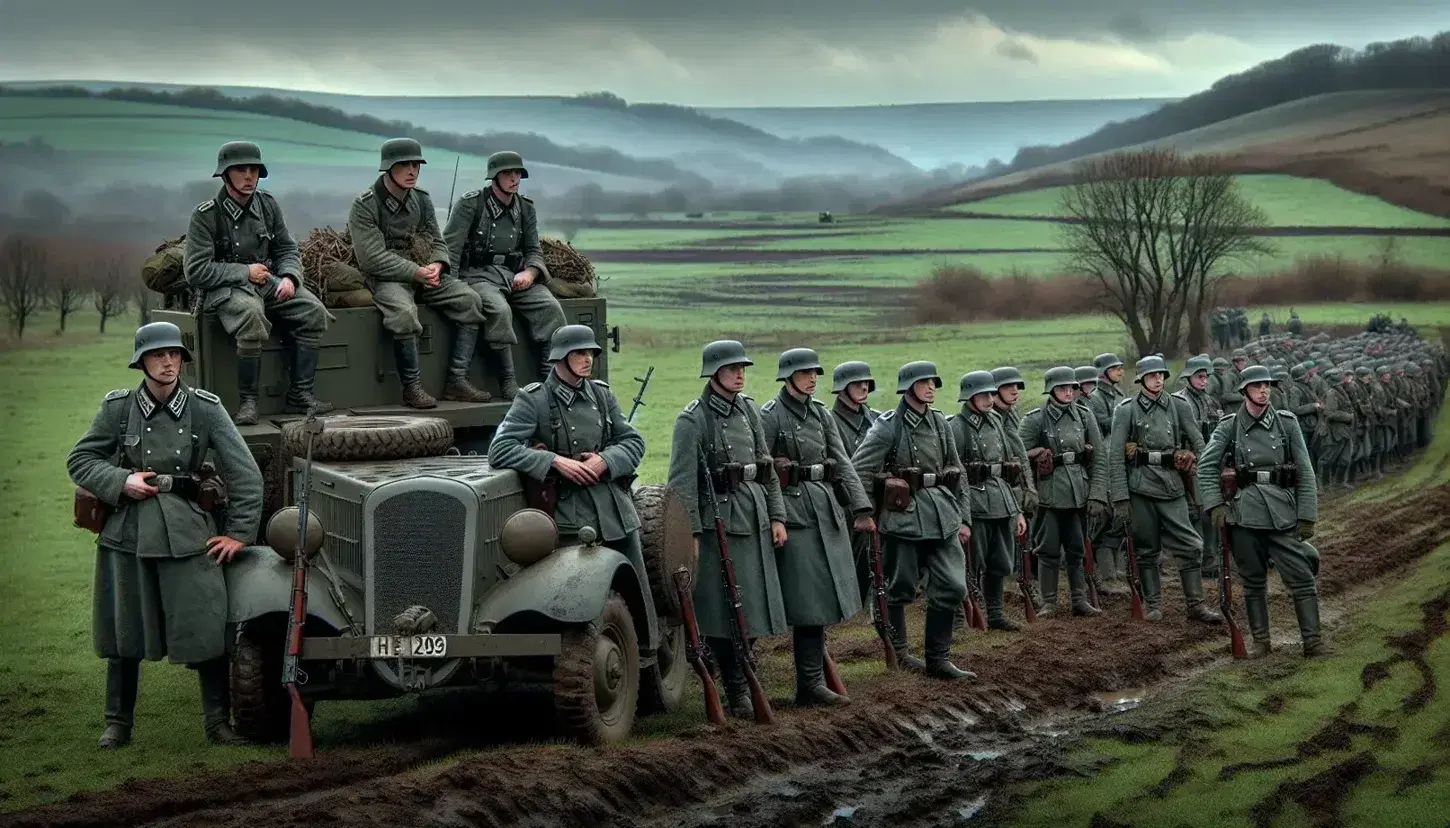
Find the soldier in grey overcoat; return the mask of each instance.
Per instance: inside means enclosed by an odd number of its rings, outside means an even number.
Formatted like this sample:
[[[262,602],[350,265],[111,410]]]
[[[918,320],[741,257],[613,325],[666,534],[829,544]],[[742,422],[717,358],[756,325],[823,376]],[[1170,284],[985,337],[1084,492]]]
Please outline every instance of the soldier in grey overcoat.
[[[867,362],[849,361],[837,365],[833,371],[832,390],[836,397],[831,410],[847,454],[852,456],[879,414],[868,405],[868,396],[876,390],[876,383]],[[872,534],[852,531],[852,545],[861,600],[864,605],[873,589],[873,569],[871,561]]]
[[[816,351],[805,348],[785,350],[779,357],[777,379],[784,384],[779,394],[761,407],[766,443],[770,446],[785,505],[787,537],[777,562],[787,621],[793,630],[797,705],[838,704],[849,700],[828,688],[824,679],[825,627],[852,618],[863,606],[853,565],[850,530],[868,534],[875,530],[871,502],[855,472],[832,417],[823,404],[813,399],[818,375],[825,373]],[[847,511],[855,516],[852,522],[847,521]],[[838,490],[846,502],[838,502]]]
[[[222,567],[255,538],[261,519],[263,478],[253,456],[216,395],[180,382],[182,363],[193,360],[175,324],[157,321],[137,329],[131,366],[145,376],[139,387],[108,392],[88,431],[71,450],[66,465],[74,485],[94,496],[108,514],[98,536],[93,588],[93,644],[97,655],[107,661],[105,727],[99,743],[103,749],[130,743],[141,661],[165,658],[195,669],[199,675],[205,736],[210,743],[237,744],[244,741],[232,731],[229,720],[228,595]],[[209,454],[226,495],[224,508],[206,511],[216,481],[206,480]]]
[[[646,606],[647,642],[640,657],[649,662],[658,646],[660,630],[645,566],[640,536],[640,521],[630,488],[646,450],[644,437],[626,420],[617,399],[606,382],[590,378],[601,349],[588,325],[569,325],[555,330],[549,355],[553,370],[546,380],[529,384],[516,396],[491,441],[488,451],[490,466],[514,469],[538,482],[556,484],[558,496],[553,515],[563,544],[575,544],[581,527],[592,526],[601,541],[624,554],[633,565]]]
[[[755,637],[781,635],[788,630],[776,555],[787,539],[785,507],[756,403],[744,392],[746,367],[754,364],[738,340],[718,340],[703,347],[701,377],[708,379],[700,397],[690,402],[676,418],[673,434],[668,483],[684,500],[700,550],[693,595],[699,630],[720,669],[730,715],[750,719],[754,713],[745,676],[732,645],[732,608],[728,603],[714,519],[717,514],[722,518],[751,646]],[[711,504],[704,475],[709,475],[718,500]]]

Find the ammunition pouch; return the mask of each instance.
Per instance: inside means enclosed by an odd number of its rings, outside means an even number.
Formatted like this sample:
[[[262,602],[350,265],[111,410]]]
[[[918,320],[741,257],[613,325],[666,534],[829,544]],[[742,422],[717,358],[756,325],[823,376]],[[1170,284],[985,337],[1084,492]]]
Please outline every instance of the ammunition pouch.
[[[884,472],[874,475],[874,495],[881,507],[888,511],[903,512],[908,509],[912,498],[912,491],[910,485],[906,479]]]
[[[784,457],[775,457],[773,463],[778,480],[783,488],[797,486],[805,482],[835,483],[839,476],[837,462],[829,457],[819,464],[803,464]]]
[[[1233,469],[1233,476],[1238,489],[1252,485],[1272,485],[1287,489],[1296,489],[1299,481],[1299,472],[1296,464],[1280,464],[1271,466],[1261,467],[1244,466]]]
[[[1055,456],[1046,448],[1038,446],[1028,451],[1027,456],[1032,463],[1036,477],[1040,480],[1049,477],[1054,471]]]
[[[966,464],[965,475],[968,484],[974,487],[983,487],[989,479],[1000,478],[1012,486],[1016,486],[1022,482],[1022,469],[1020,463],[1013,461],[998,463],[970,462]]]
[[[752,482],[766,484],[773,462],[759,461],[754,463],[743,463],[733,462],[709,471],[712,481],[717,492],[733,492]]]
[[[918,467],[901,467],[876,474],[874,484],[878,500],[890,511],[904,511],[909,505],[912,496],[924,489],[943,487],[955,490],[964,475],[961,469],[949,467],[939,472],[927,472]]]
[[[74,497],[74,514],[73,525],[99,535],[103,530],[110,515],[114,509],[110,505],[103,502],[92,493],[85,489],[76,487]]]

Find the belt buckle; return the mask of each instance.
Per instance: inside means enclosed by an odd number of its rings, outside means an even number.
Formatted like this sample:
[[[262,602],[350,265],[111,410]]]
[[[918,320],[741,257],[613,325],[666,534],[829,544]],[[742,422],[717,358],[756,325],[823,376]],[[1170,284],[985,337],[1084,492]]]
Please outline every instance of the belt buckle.
[[[159,492],[168,493],[172,491],[174,483],[174,476],[170,474],[158,474],[152,478],[151,483]]]
[[[491,259],[491,265],[503,265],[506,259],[506,255],[498,254],[494,254]]]
[[[993,463],[989,465],[989,472],[992,477],[1000,478],[1002,476],[1003,464],[999,463]]]
[[[1268,484],[1272,482],[1272,472],[1267,470],[1257,470],[1254,472],[1257,484]]]
[[[823,480],[825,475],[825,468],[824,464],[814,464],[809,466],[809,481],[814,482],[819,482]]]
[[[1062,453],[1063,464],[1074,464],[1076,457],[1076,453],[1072,451]]]
[[[752,463],[743,466],[742,471],[742,480],[745,482],[754,482],[756,478],[758,468],[756,464]]]
[[[921,479],[921,484],[923,488],[929,488],[937,485],[937,474],[933,472],[923,472]]]
[[[1161,451],[1148,451],[1148,460],[1150,465],[1161,465],[1163,454]]]

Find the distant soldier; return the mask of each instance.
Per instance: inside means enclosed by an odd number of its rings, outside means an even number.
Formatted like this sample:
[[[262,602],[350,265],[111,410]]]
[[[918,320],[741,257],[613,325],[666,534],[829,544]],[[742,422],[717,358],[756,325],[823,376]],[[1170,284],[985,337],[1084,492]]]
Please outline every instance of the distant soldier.
[[[1290,369],[1291,383],[1286,390],[1287,409],[1294,413],[1299,423],[1310,453],[1311,464],[1314,466],[1316,478],[1322,487],[1324,477],[1316,456],[1321,416],[1324,404],[1317,396],[1310,377],[1311,364],[1300,362]]]
[[[576,543],[579,530],[586,525],[596,529],[598,539],[630,558],[643,596],[651,594],[639,533],[641,526],[630,488],[646,450],[644,438],[623,416],[618,400],[606,382],[592,379],[594,366],[602,350],[589,326],[571,325],[556,329],[549,356],[553,367],[547,380],[529,384],[513,402],[494,435],[487,452],[491,467],[513,469],[536,483],[556,487],[557,497],[553,514],[562,544]],[[659,625],[652,601],[647,600],[647,645],[641,655],[652,659],[659,644]]]
[[[788,629],[777,565],[779,550],[787,542],[786,513],[780,485],[776,477],[759,410],[751,397],[743,393],[746,367],[753,364],[738,340],[719,340],[704,346],[700,377],[709,379],[699,398],[691,401],[675,419],[668,483],[685,501],[700,548],[694,595],[699,629],[720,668],[730,714],[740,718],[753,717],[753,707],[742,666],[737,662],[732,642],[731,609],[724,587],[720,552],[712,518],[716,509],[723,520],[751,642],[758,637],[783,635]],[[712,504],[702,475],[710,475],[719,500]]]
[[[1217,408],[1222,409],[1223,403],[1223,394],[1225,383],[1225,376],[1230,364],[1227,359],[1220,357],[1214,357],[1211,361],[1212,369],[1209,374],[1206,391],[1213,399]]]
[[[423,329],[417,313],[417,302],[435,308],[454,325],[453,350],[441,399],[468,402],[488,402],[492,396],[472,386],[468,379],[483,316],[478,295],[452,273],[448,248],[438,227],[435,208],[427,191],[415,186],[421,166],[426,163],[419,143],[411,138],[388,139],[381,147],[380,177],[352,202],[347,223],[360,269],[368,278],[386,330],[394,338],[394,349],[405,405],[426,410],[437,406],[437,401],[423,389],[417,339]],[[426,264],[408,259],[415,237],[422,237],[432,248]]]
[[[966,594],[966,575],[963,545],[972,538],[970,499],[955,441],[943,415],[931,405],[942,382],[933,362],[914,361],[898,370],[897,392],[902,398],[896,409],[881,414],[852,457],[859,479],[875,481],[883,474],[875,495],[886,499],[884,519],[879,526],[888,576],[888,618],[894,646],[903,665],[945,679],[970,679],[976,676],[955,666],[950,659],[954,627]],[[928,572],[924,661],[911,655],[906,642],[905,607],[914,600],[922,571]]]
[[[1138,568],[1150,620],[1162,620],[1159,559],[1164,550],[1177,559],[1188,619],[1221,624],[1222,618],[1205,605],[1201,565],[1203,539],[1192,524],[1181,471],[1188,470],[1204,443],[1188,405],[1163,392],[1169,372],[1162,358],[1150,356],[1138,360],[1136,382],[1141,385],[1139,394],[1120,403],[1114,411],[1109,453],[1109,488],[1118,521],[1135,541]]]
[[[1347,386],[1353,383],[1353,375],[1336,368],[1327,373],[1327,380],[1331,383],[1329,392],[1325,398],[1319,467],[1330,479],[1330,483],[1337,483],[1346,488],[1352,488],[1351,479],[1353,475],[1355,404],[1351,392]]]
[[[1102,582],[1102,592],[1109,595],[1127,595],[1129,591],[1126,582],[1126,556],[1123,537],[1118,528],[1105,522],[1097,527],[1097,534],[1093,537],[1096,573]],[[1104,353],[1094,358],[1094,365],[1100,373],[1100,379],[1088,403],[1103,439],[1105,451],[1108,437],[1111,433],[1113,410],[1125,397],[1119,386],[1125,371],[1123,361],[1114,354]]]
[[[1073,403],[1077,375],[1068,367],[1049,368],[1044,377],[1046,404],[1027,413],[1018,434],[1030,457],[1041,450],[1026,473],[1037,475],[1036,485],[1041,505],[1038,517],[1040,525],[1039,578],[1044,604],[1043,614],[1052,615],[1056,610],[1060,569],[1067,568],[1071,610],[1074,615],[1097,615],[1101,612],[1088,601],[1084,562],[1085,546],[1084,537],[1089,524],[1100,525],[1107,521],[1107,457],[1094,416],[1084,407]]]
[[[1074,369],[1074,377],[1077,383],[1077,392],[1074,400],[1092,417],[1090,400],[1095,391],[1098,379],[1098,370],[1093,366],[1080,366]]]
[[[1292,381],[1288,370],[1276,362],[1270,366],[1271,377],[1274,383],[1270,395],[1271,405],[1277,410],[1287,409],[1289,407],[1286,388]]]
[[[1009,443],[1008,454],[1015,456],[1025,469],[1026,457],[1018,436],[1023,415],[1017,406],[1025,384],[1018,369],[1011,366],[1002,366],[991,371],[997,387],[992,400],[996,411],[1002,418],[1002,424]],[[1029,537],[1035,539],[1034,519],[1038,509],[1038,502],[1035,487],[1025,486],[1027,475],[1018,477],[1011,489],[1027,522]],[[1040,608],[1043,602],[1036,586],[1036,571],[1028,572],[1034,605]],[[1024,565],[1020,545],[1013,545],[1013,573]]]
[[[1223,418],[1216,428],[1198,465],[1198,486],[1216,526],[1229,533],[1235,565],[1243,584],[1245,605],[1253,642],[1253,658],[1268,655],[1271,649],[1267,588],[1267,565],[1274,565],[1293,601],[1306,658],[1327,652],[1321,640],[1317,592],[1318,552],[1306,542],[1313,536],[1317,514],[1317,485],[1304,439],[1293,413],[1273,410],[1268,404],[1268,392],[1272,379],[1267,369],[1255,365],[1244,372],[1240,387],[1246,398],[1241,411]],[[1236,489],[1231,496],[1222,490],[1221,474],[1233,480]]]
[[[876,383],[866,362],[850,361],[834,366],[832,387],[835,401],[831,410],[847,454],[853,455],[879,414],[868,405],[868,396],[876,391]],[[853,532],[852,542],[861,599],[866,602],[873,589],[874,571],[871,560],[872,537],[870,533]],[[862,481],[864,487],[869,481]]]
[[[761,411],[766,443],[770,446],[785,505],[787,537],[776,562],[788,623],[793,630],[797,705],[839,704],[850,700],[826,687],[823,669],[826,652],[826,627],[852,618],[861,610],[862,602],[852,554],[850,530],[868,536],[876,529],[870,500],[855,471],[834,420],[823,404],[813,399],[818,375],[825,373],[815,350],[795,347],[779,356],[777,380],[784,383],[779,395],[763,404]],[[837,502],[838,489],[847,502]]]
[[[105,728],[98,745],[112,749],[130,743],[141,661],[166,658],[198,671],[206,739],[213,744],[244,744],[231,729],[227,648],[228,594],[222,567],[255,538],[261,518],[263,478],[248,448],[216,396],[179,380],[183,363],[193,360],[175,324],[157,321],[137,329],[130,368],[141,370],[145,378],[136,389],[118,389],[107,394],[90,428],[69,453],[66,469],[75,485],[95,495],[108,513],[98,534],[93,599],[93,642],[96,654],[107,661]],[[219,503],[218,482],[224,487],[226,507],[221,526],[214,506]],[[203,465],[211,454],[217,471]]]
[[[1209,396],[1206,391],[1211,362],[1206,356],[1197,356],[1188,360],[1179,377],[1185,381],[1185,386],[1172,394],[1188,406],[1194,421],[1198,426],[1201,438],[1205,441],[1222,415],[1218,402]],[[1200,503],[1192,501],[1189,507],[1203,541],[1202,550],[1202,573],[1204,577],[1216,578],[1219,573],[1218,535]]]
[[[257,401],[260,393],[262,348],[270,336],[274,319],[291,338],[291,383],[285,400],[288,413],[327,413],[332,407],[314,397],[318,350],[330,318],[324,306],[302,283],[303,270],[298,246],[290,233],[274,196],[258,188],[258,180],[269,175],[256,143],[231,141],[220,148],[214,176],[224,179],[217,196],[199,204],[192,214],[187,232],[183,267],[187,284],[203,293],[202,310],[215,313],[224,330],[235,339],[238,354],[237,373],[239,404],[233,421],[240,426],[258,423]]]
[[[1267,311],[1263,312],[1259,323],[1258,330],[1260,337],[1265,337],[1271,334],[1272,330],[1272,321]]]
[[[518,390],[511,347],[518,342],[512,319],[515,311],[525,318],[544,377],[549,375],[547,353],[552,333],[566,322],[562,306],[546,285],[550,277],[539,239],[534,201],[518,192],[521,180],[529,176],[519,153],[504,151],[489,156],[487,171],[489,183],[485,189],[466,192],[453,206],[445,234],[452,268],[479,295],[485,320],[483,334],[486,369],[498,379],[503,397],[511,400]]]
[[[1287,325],[1289,332],[1294,335],[1302,335],[1303,329],[1302,321],[1296,311],[1291,308],[1290,316]]]
[[[1247,353],[1244,348],[1235,348],[1231,354],[1231,365],[1224,373],[1221,383],[1222,392],[1220,398],[1221,407],[1225,413],[1233,413],[1242,402],[1242,396],[1237,390],[1239,383],[1239,375],[1248,364]]]

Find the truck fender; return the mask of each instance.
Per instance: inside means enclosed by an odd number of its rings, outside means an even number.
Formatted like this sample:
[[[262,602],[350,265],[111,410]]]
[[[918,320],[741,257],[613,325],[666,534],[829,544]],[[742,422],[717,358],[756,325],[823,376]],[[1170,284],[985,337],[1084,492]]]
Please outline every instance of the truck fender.
[[[575,545],[561,548],[545,559],[524,569],[489,592],[479,600],[474,613],[474,628],[492,629],[519,613],[535,613],[555,622],[565,624],[584,624],[595,620],[602,612],[610,590],[620,592],[637,621],[637,628],[646,634],[644,597],[640,593],[638,579],[628,558],[619,551],[600,545],[591,546]]]
[[[287,614],[291,611],[293,564],[281,558],[270,546],[249,546],[244,548],[225,567],[230,622],[237,623],[274,613]],[[329,594],[325,575],[313,566],[307,578],[307,616],[323,621],[336,631],[348,629],[346,619]],[[345,596],[357,608],[362,608],[362,597],[353,593],[349,586],[343,585]]]

